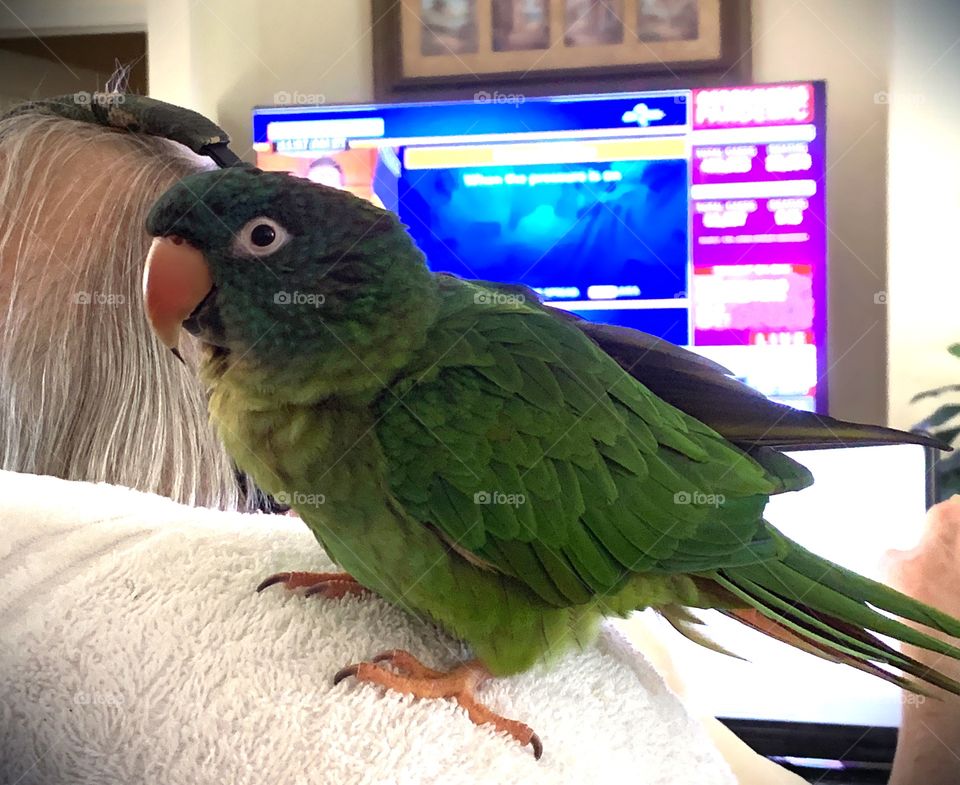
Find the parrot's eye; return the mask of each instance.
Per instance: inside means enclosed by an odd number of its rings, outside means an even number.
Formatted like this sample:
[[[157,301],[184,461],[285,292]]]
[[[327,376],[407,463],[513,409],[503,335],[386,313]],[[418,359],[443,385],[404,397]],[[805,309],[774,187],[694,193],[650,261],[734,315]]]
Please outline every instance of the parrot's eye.
[[[290,238],[289,233],[278,223],[274,220],[262,215],[247,222],[235,237],[233,250],[235,255],[261,257],[270,255],[287,243]]]
[[[273,227],[267,224],[259,224],[253,228],[251,235],[251,240],[254,245],[258,247],[268,247],[276,239],[276,232]]]

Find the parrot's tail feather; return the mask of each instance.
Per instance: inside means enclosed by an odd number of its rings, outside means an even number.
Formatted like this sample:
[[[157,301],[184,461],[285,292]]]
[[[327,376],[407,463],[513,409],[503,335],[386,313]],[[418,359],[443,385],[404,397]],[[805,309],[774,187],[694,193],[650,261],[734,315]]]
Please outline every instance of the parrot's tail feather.
[[[900,688],[926,695],[927,693],[920,685],[894,673],[889,672],[870,662],[861,660],[837,650],[833,650],[793,631],[753,608],[723,611],[724,614],[768,636],[801,650],[831,662],[845,664],[894,684]]]
[[[745,659],[739,655],[730,651],[699,630],[694,626],[703,624],[702,620],[682,606],[673,605],[659,608],[658,613],[678,632],[686,638],[699,645],[721,654],[739,659]]]
[[[714,581],[745,606],[724,611],[730,616],[781,641],[826,659],[847,664],[915,692],[924,694],[923,682],[960,695],[960,684],[888,645],[876,635],[881,635],[959,660],[960,649],[883,613],[879,609],[922,624],[954,637],[960,637],[960,621],[872,580],[863,577],[810,553],[773,530],[774,537],[781,538],[784,556],[779,560],[723,570],[713,575]],[[899,669],[904,676],[889,671],[884,666]]]
[[[960,620],[875,581],[827,561],[777,533],[790,546],[786,562],[796,570],[808,576],[813,576],[815,581],[860,602],[865,602],[901,617],[922,624],[951,636],[960,638]]]

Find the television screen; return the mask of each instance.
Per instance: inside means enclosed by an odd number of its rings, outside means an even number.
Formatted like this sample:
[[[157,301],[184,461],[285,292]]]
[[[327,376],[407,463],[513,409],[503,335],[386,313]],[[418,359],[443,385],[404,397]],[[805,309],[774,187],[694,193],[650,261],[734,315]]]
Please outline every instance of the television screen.
[[[473,101],[357,106],[291,106],[256,108],[253,120],[258,167],[285,171],[352,192],[399,214],[434,269],[472,278],[531,286],[549,304],[597,321],[640,329],[706,355],[764,394],[795,407],[826,411],[824,83],[819,82],[651,92],[536,98],[514,94],[479,92]]]

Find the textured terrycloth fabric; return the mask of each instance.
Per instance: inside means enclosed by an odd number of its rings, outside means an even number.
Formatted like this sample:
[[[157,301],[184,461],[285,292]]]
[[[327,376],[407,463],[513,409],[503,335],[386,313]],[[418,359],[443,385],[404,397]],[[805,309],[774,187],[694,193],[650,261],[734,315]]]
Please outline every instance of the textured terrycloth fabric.
[[[452,701],[419,701],[348,680],[334,688],[331,677],[338,668],[390,648],[407,648],[430,665],[449,666],[466,654],[438,630],[373,598],[336,601],[307,598],[275,586],[258,596],[253,589],[264,576],[283,569],[330,569],[326,556],[300,521],[283,516],[251,516],[185,508],[167,500],[121,488],[0,472],[0,782],[21,785],[72,783],[337,783],[638,783],[732,785],[733,777],[702,729],[647,662],[610,629],[584,654],[564,660],[558,667],[488,684],[478,694],[495,710],[533,725],[546,747],[541,762],[510,739],[473,725]]]

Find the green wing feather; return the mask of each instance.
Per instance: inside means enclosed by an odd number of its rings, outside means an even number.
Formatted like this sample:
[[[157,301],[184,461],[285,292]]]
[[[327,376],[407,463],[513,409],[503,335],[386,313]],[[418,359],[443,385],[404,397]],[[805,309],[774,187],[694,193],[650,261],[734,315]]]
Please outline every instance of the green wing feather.
[[[477,284],[442,278],[444,310],[431,338],[431,352],[394,387],[402,405],[385,395],[377,431],[390,467],[391,491],[413,517],[436,527],[452,544],[522,582],[549,604],[572,605],[619,592],[635,573],[685,573],[755,563],[771,555],[775,546],[761,522],[768,494],[809,484],[807,471],[786,457],[752,456],[724,440],[718,433],[656,396],[628,375],[577,326],[533,302],[476,296],[488,292]]]
[[[649,604],[676,615],[680,605],[715,606],[739,620],[822,658],[843,662],[917,692],[927,683],[960,693],[960,685],[888,646],[875,635],[886,635],[959,659],[960,650],[878,611],[884,610],[951,635],[960,636],[960,621],[802,550],[762,519],[768,495],[804,488],[813,481],[805,467],[774,449],[905,442],[939,444],[927,437],[818,417],[767,401],[710,361],[636,332],[591,325],[542,306],[528,290],[439,276],[443,307],[426,352],[381,400],[377,432],[387,462],[390,491],[413,518],[434,527],[457,552],[528,587],[545,604],[555,607],[585,606],[600,598],[611,613]],[[684,596],[645,597],[633,583],[642,576],[658,575],[691,577]],[[676,617],[684,633],[700,639],[686,618]]]
[[[574,324],[644,386],[659,397],[706,424],[735,444],[748,448],[763,446],[790,449],[811,449],[842,446],[861,446],[897,443],[915,443],[950,451],[950,445],[924,434],[908,433],[880,426],[846,422],[820,414],[798,410],[773,401],[734,378],[729,370],[706,358],[651,335],[621,327],[591,322],[564,311],[557,311],[556,316]],[[524,286],[477,282],[506,294],[523,298],[527,302],[540,303],[536,293]]]

